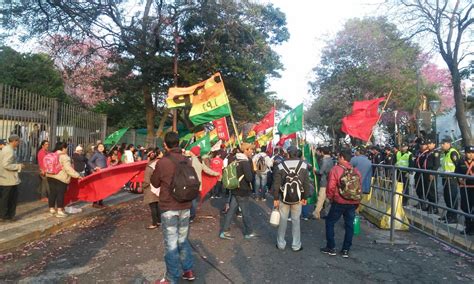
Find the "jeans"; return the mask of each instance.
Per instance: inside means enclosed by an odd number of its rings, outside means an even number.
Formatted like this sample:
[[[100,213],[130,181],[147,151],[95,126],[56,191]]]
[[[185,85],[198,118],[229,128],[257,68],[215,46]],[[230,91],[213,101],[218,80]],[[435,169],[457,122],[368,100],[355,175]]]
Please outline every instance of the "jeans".
[[[192,206],[190,210],[190,219],[193,220],[196,216],[197,209],[199,202],[199,198],[200,198],[199,196],[197,197],[193,200],[192,201]]]
[[[345,233],[344,242],[341,250],[348,250],[351,248],[354,231],[354,225],[355,211],[358,205],[350,204],[344,204],[332,203],[330,210],[326,218],[325,224],[326,226],[326,232],[327,248],[334,249],[335,247],[334,226],[342,215],[344,219]]]
[[[0,219],[13,219],[16,213],[16,209],[18,197],[18,190],[16,185],[14,186],[0,186]]]
[[[309,204],[302,206],[302,217],[305,218],[309,218],[311,217],[313,212],[315,208],[316,207],[312,204]]]
[[[152,225],[157,225],[161,223],[161,215],[160,211],[159,204],[158,202],[154,202],[149,204],[150,209],[152,218]]]
[[[180,276],[181,269],[185,272],[192,269],[193,265],[193,259],[191,247],[188,240],[189,230],[190,209],[184,210],[176,210],[166,211],[161,214],[162,227],[164,239],[165,250],[166,278],[172,283],[177,283],[181,275]]]
[[[254,191],[255,189],[257,196],[258,194],[261,198],[265,198],[266,193],[267,177],[267,173],[259,173],[255,174],[254,187]]]
[[[228,231],[230,227],[232,220],[236,213],[239,206],[241,210],[244,228],[244,235],[248,235],[252,233],[249,214],[249,197],[244,197],[233,195],[230,201],[230,206],[228,211],[226,214],[224,221],[223,232]]]
[[[216,185],[214,186],[212,190],[212,194],[210,195],[217,197],[219,197],[221,194],[223,186],[222,181],[217,181]]]
[[[49,208],[64,208],[64,198],[66,190],[68,185],[56,179],[52,178],[48,178],[49,190],[50,190],[49,194],[48,199]]]
[[[302,205],[300,204],[290,205],[280,202],[279,208],[280,216],[280,221],[278,229],[277,240],[277,244],[280,249],[284,249],[286,245],[285,237],[288,219],[289,214],[291,210],[292,232],[292,240],[293,238],[292,247],[293,250],[299,250],[301,247],[301,238],[300,221],[300,217],[302,209]]]

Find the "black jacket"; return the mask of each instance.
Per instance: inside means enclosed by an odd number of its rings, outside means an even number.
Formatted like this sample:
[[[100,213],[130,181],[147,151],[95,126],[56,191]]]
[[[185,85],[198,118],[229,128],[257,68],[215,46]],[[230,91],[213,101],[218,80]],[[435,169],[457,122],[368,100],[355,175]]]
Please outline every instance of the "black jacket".
[[[238,153],[236,156],[238,162],[237,171],[237,176],[239,177],[243,176],[240,181],[240,185],[238,189],[232,191],[233,195],[245,197],[250,195],[252,191],[252,185],[254,174],[251,161],[242,153]]]
[[[303,162],[298,174],[299,178],[302,183],[304,192],[303,193],[303,200],[308,198],[312,195],[310,184],[309,173],[307,167],[307,163]],[[273,186],[274,190],[273,194],[275,200],[279,200],[281,193],[280,189],[286,177],[286,173],[283,168],[282,164],[280,164],[277,171],[274,176]],[[300,159],[289,159],[284,162],[289,169],[296,168],[298,163],[299,163]]]

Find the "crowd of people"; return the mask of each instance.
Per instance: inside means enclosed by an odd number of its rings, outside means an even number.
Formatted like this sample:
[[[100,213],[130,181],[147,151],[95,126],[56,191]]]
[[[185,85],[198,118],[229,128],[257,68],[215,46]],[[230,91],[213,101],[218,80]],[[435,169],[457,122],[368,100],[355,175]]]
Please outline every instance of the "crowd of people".
[[[199,202],[207,198],[225,198],[223,227],[219,229],[218,237],[223,240],[234,240],[231,225],[235,218],[242,218],[244,239],[250,240],[257,237],[249,210],[252,200],[263,203],[268,198],[273,199],[273,209],[279,213],[277,236],[275,243],[276,249],[283,250],[288,246],[284,237],[289,221],[292,226],[292,239],[291,248],[295,253],[303,250],[301,235],[301,220],[325,218],[326,244],[320,252],[332,256],[337,256],[334,227],[340,218],[344,219],[345,236],[339,254],[348,259],[354,233],[354,220],[362,195],[370,192],[372,178],[380,169],[379,164],[399,166],[399,180],[405,184],[410,183],[410,168],[456,173],[474,176],[474,146],[466,146],[464,158],[453,146],[450,138],[442,139],[440,150],[433,139],[419,139],[410,145],[402,144],[397,147],[361,146],[354,149],[343,149],[334,154],[329,147],[320,147],[316,149],[318,167],[305,161],[302,151],[293,145],[285,149],[279,147],[268,153],[265,147],[257,148],[252,144],[244,143],[228,150],[224,145],[209,154],[202,152],[200,146],[194,146],[187,152],[180,147],[178,133],[170,132],[165,135],[163,150],[156,148],[146,149],[124,144],[107,151],[101,140],[85,149],[79,144],[70,158],[67,143],[57,143],[52,153],[58,156],[59,165],[48,164],[48,141],[42,141],[37,157],[42,185],[47,184],[47,189],[41,189],[43,196],[47,196],[51,214],[58,217],[67,217],[64,207],[64,194],[71,178],[81,178],[91,173],[123,163],[131,163],[138,160],[148,160],[143,181],[144,203],[150,208],[151,222],[147,229],[162,228],[165,246],[166,276],[160,283],[176,283],[179,278],[194,280],[192,251],[188,241],[189,225],[195,217]],[[14,218],[16,206],[18,175],[24,165],[16,163],[15,150],[21,141],[19,135],[11,135],[6,146],[0,152],[1,219],[6,221]],[[474,180],[445,177],[443,181],[446,207],[457,210],[458,206],[468,214],[472,214],[474,201]],[[413,185],[419,201],[417,207],[432,214],[439,214],[437,207],[438,200],[434,175],[418,171],[413,179],[418,183]],[[207,195],[199,195],[190,199],[181,200],[176,197],[177,177],[200,183],[196,190],[201,191],[209,181],[214,185]],[[449,210],[439,220],[449,223],[457,222],[457,214]],[[474,235],[474,221],[466,216],[464,234]],[[317,204],[308,204],[308,200],[317,193]],[[103,201],[97,201],[93,207],[103,207]],[[316,176],[316,182],[311,182],[310,175]],[[193,172],[188,175],[187,168],[192,168]],[[405,185],[404,194],[409,194]],[[129,189],[133,184],[126,184]],[[319,184],[319,191],[314,186]]]
[[[38,190],[41,200],[48,203],[50,213],[60,219],[68,216],[65,207],[64,199],[67,188],[72,178],[80,179],[95,172],[124,163],[131,163],[147,158],[147,153],[154,152],[154,147],[147,150],[140,146],[136,148],[133,144],[123,144],[119,147],[114,145],[109,152],[99,139],[96,144],[87,145],[86,152],[81,144],[71,150],[72,141],[59,142],[50,150],[50,144],[48,140],[42,140],[39,144],[34,161],[37,161],[38,167],[39,185]],[[20,182],[19,174],[25,165],[18,162],[18,149],[22,143],[20,135],[12,134],[7,140],[0,140],[0,185],[1,191],[0,217],[1,221],[15,221],[16,209],[18,198],[18,186]],[[141,192],[143,186],[139,183],[134,184],[128,183],[124,189],[134,192]],[[92,204],[93,208],[101,208],[105,206],[102,199]]]

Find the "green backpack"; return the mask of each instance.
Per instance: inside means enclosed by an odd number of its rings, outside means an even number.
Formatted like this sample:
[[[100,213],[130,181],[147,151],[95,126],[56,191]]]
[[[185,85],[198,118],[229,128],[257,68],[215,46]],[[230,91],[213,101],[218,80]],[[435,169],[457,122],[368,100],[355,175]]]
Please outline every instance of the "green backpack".
[[[239,188],[240,181],[243,177],[243,175],[240,177],[237,176],[237,172],[238,162],[234,161],[228,165],[223,171],[222,180],[223,185],[225,189],[233,190]]]

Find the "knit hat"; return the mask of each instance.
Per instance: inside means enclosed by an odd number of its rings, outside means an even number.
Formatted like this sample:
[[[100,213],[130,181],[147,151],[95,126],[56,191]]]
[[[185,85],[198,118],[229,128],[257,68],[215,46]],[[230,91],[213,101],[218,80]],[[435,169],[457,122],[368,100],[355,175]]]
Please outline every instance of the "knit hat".
[[[201,148],[200,146],[195,146],[191,148],[190,152],[192,153],[196,156],[200,156]]]

